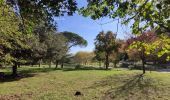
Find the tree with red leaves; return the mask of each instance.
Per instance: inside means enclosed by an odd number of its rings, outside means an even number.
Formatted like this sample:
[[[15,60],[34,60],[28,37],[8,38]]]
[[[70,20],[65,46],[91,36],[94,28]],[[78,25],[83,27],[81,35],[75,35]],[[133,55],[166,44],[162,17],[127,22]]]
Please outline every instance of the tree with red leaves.
[[[138,54],[140,59],[141,59],[142,63],[143,75],[145,72],[145,68],[146,70],[145,66],[146,62],[147,50],[148,50],[147,48],[148,46],[146,45],[151,44],[155,41],[156,41],[157,37],[157,36],[154,32],[150,31],[146,32],[144,32],[144,33],[138,36],[134,37],[132,37],[126,41],[126,48],[128,48],[128,51],[134,50],[137,51],[137,55]]]

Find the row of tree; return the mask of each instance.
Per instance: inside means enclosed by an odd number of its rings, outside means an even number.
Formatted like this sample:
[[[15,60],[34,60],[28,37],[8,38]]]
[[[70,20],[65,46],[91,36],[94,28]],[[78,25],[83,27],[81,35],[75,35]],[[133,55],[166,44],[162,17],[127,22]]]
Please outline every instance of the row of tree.
[[[85,46],[87,45],[87,41],[82,37],[75,33],[69,32],[58,32],[57,30],[57,26],[49,17],[51,13],[46,13],[48,14],[43,13],[46,9],[47,8],[40,9],[40,8],[36,10],[36,9],[30,7],[34,7],[35,6],[31,3],[35,4],[37,3],[33,1],[23,0],[15,1],[11,0],[7,1],[5,0],[1,0],[0,3],[0,16],[1,14],[0,21],[0,65],[3,66],[12,66],[13,71],[12,75],[15,76],[17,75],[17,67],[18,67],[23,64],[31,64],[33,65],[39,63],[40,66],[41,62],[42,62],[50,65],[48,66],[51,67],[51,62],[56,63],[56,68],[60,62],[63,68],[63,63],[67,61],[69,56],[69,51],[71,47],[79,45],[80,46]],[[33,11],[31,14],[28,14],[26,10]],[[55,2],[59,5],[60,5],[60,2]],[[41,13],[41,19],[38,13]],[[23,8],[25,6],[29,6],[29,7]],[[40,2],[42,3],[46,3],[45,0],[44,2]],[[59,11],[55,13],[60,13],[60,11]],[[39,19],[35,19],[33,18],[38,18]],[[67,2],[63,2],[61,3],[65,3]],[[41,11],[43,12],[38,12]]]
[[[123,61],[129,61],[134,63],[140,61],[142,62],[143,73],[145,73],[145,65],[148,61],[149,62],[155,65],[158,64],[163,64],[168,62],[169,61],[170,51],[170,40],[169,35],[164,35],[166,34],[159,35],[154,32],[156,31],[147,31],[141,34],[136,36],[134,35],[126,40],[124,40],[116,39],[116,34],[112,33],[114,32],[109,31],[105,33],[102,31],[96,36],[95,43],[95,48],[94,52],[78,52],[74,57],[75,62],[77,63],[86,65],[87,61],[88,62],[92,63],[97,61],[99,62],[99,66],[101,66],[100,63],[103,62],[107,70],[108,68],[110,63],[113,63],[114,67],[116,67],[117,63],[122,60]]]

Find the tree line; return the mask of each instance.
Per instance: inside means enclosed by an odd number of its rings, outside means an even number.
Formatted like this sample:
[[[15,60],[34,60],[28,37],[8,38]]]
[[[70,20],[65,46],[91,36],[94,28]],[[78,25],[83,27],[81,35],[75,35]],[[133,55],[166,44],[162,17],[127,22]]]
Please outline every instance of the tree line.
[[[68,32],[57,32],[57,25],[54,19],[55,17],[67,15],[71,16],[77,11],[85,17],[89,16],[93,19],[99,19],[104,17],[108,17],[114,20],[118,20],[122,25],[126,25],[129,23],[131,23],[132,34],[135,34],[135,36],[129,39],[127,45],[131,45],[124,47],[128,47],[139,53],[141,59],[144,65],[146,61],[146,55],[151,55],[156,56],[156,59],[169,54],[170,48],[169,44],[170,40],[169,41],[170,26],[169,21],[170,14],[169,10],[170,6],[170,0],[143,0],[145,1],[137,0],[100,0],[88,0],[86,6],[79,8],[76,0],[54,0],[56,1],[40,0],[36,1],[32,0],[0,0],[0,64],[10,65],[13,66],[13,74],[15,77],[17,70],[17,66],[23,63],[25,64],[29,62],[33,64],[39,62],[39,63],[45,59],[50,66],[51,62],[55,62],[57,67],[58,63],[63,63],[69,55],[68,54],[69,49],[73,46],[80,45],[86,45],[87,43],[83,38],[74,33]],[[96,37],[95,43],[96,47],[95,49],[96,57],[99,61],[105,60],[105,65],[107,69],[109,65],[109,58],[113,51],[117,56],[117,47],[121,46],[117,44],[115,35],[111,32],[106,33],[102,32]],[[152,40],[152,36],[144,33],[149,29],[153,30],[157,38],[152,41],[147,40]],[[169,60],[169,56],[166,56],[167,60]]]
[[[87,41],[82,37],[75,33],[66,31],[64,32],[58,32],[57,29],[57,25],[52,22],[48,22],[52,20],[37,19],[37,20],[33,19],[29,19],[31,15],[25,15],[26,12],[22,11],[26,8],[22,8],[22,3],[26,4],[26,1],[18,1],[18,6],[21,2],[21,8],[18,8],[20,12],[15,11],[12,5],[8,3],[14,3],[16,2],[5,1],[1,1],[0,12],[1,15],[0,20],[0,27],[1,25],[0,32],[0,65],[3,66],[12,66],[12,75],[15,76],[17,75],[17,67],[24,64],[30,65],[39,64],[40,67],[41,62],[48,64],[50,68],[52,62],[56,64],[56,68],[60,63],[62,68],[63,67],[63,63],[67,62],[69,55],[69,51],[71,47],[79,45],[80,46],[85,46],[87,45]],[[45,14],[41,17],[48,18],[47,14]],[[33,17],[37,17],[38,15],[37,14]],[[34,8],[29,8],[32,9]],[[16,14],[21,14],[19,15]]]
[[[146,67],[145,69],[145,64],[147,64],[147,62],[152,62],[153,65],[160,64],[165,64],[169,62],[169,60],[170,52],[168,51],[170,47],[170,40],[169,35],[157,35],[154,30],[150,31],[147,31],[137,36],[133,35],[133,36],[126,39],[118,39],[116,38],[116,34],[110,31],[106,32],[106,33],[103,31],[99,33],[96,37],[95,42],[95,50],[92,52],[78,52],[74,57],[76,63],[87,65],[86,64],[87,61],[92,63],[97,62],[99,62],[99,66],[101,66],[101,62],[104,63],[104,67],[105,67],[107,71],[108,68],[110,63],[114,63],[111,66],[116,68],[118,63],[121,61],[130,62],[128,61],[133,62],[133,63],[136,67],[135,63],[141,60],[142,64],[143,73],[145,73]],[[125,64],[124,66],[121,67],[125,67]]]

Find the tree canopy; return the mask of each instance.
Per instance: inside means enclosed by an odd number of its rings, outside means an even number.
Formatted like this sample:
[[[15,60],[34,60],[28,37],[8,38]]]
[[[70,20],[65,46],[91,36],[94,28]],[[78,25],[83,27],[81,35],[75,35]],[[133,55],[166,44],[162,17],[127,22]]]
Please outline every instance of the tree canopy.
[[[109,56],[113,53],[111,52],[115,52],[117,51],[119,46],[116,44],[116,34],[112,33],[114,32],[109,31],[106,33],[104,33],[103,31],[101,32],[96,36],[95,43],[95,52],[98,56],[102,54],[104,54],[105,64],[107,70],[109,66]],[[100,58],[99,56],[98,59],[102,59],[102,57]]]
[[[78,46],[76,45],[81,46],[87,46],[87,41],[82,37],[75,33],[71,32],[70,32],[64,31],[66,32],[61,32],[61,33],[67,40],[66,41],[68,45],[68,48],[70,48],[74,46]]]
[[[154,29],[158,31],[158,33],[165,33],[170,32],[170,11],[169,13],[170,7],[170,1],[168,0],[88,0],[88,4],[86,7],[82,7],[80,10],[81,14],[85,16],[91,16],[92,19],[98,19],[103,17],[107,17],[111,18],[115,20],[121,20],[121,23],[126,25],[131,22],[131,23],[133,23],[131,26],[133,35],[134,34],[138,34],[145,31],[146,29],[150,28]]]

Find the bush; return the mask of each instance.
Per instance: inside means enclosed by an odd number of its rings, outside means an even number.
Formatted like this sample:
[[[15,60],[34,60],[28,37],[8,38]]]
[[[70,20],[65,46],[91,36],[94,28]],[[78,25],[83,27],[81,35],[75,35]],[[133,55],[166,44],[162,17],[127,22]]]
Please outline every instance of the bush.
[[[142,70],[142,66],[138,65],[134,66],[134,69]]]
[[[135,66],[134,65],[130,65],[127,67],[131,70],[135,68]]]
[[[129,64],[125,62],[120,62],[119,65],[119,67],[126,68],[128,68]]]
[[[80,69],[82,66],[79,64],[75,66],[75,69]]]

